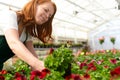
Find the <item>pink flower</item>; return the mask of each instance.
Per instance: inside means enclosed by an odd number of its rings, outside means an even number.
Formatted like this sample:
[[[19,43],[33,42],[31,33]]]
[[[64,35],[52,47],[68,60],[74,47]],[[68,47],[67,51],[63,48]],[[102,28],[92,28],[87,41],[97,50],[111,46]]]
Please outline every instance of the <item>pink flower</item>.
[[[111,52],[114,54],[116,54],[117,50],[113,48],[112,50],[111,48]]]
[[[104,38],[105,40],[104,36],[100,38],[99,39],[99,43],[102,45],[104,42]]]
[[[97,61],[97,64],[100,64],[98,65],[103,64],[101,63],[105,60],[101,60]]]
[[[82,64],[78,61],[76,62],[78,66],[79,65]]]
[[[106,53],[107,52],[103,49],[98,52],[102,53]]]

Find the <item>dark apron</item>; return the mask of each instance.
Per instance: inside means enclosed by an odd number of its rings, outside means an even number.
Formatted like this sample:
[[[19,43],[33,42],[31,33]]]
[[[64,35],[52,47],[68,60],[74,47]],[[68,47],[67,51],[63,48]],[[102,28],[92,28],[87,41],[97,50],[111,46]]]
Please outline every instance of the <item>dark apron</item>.
[[[9,47],[4,36],[0,36],[0,69],[1,71],[3,67],[3,63],[7,60],[13,56],[14,56],[14,54]]]

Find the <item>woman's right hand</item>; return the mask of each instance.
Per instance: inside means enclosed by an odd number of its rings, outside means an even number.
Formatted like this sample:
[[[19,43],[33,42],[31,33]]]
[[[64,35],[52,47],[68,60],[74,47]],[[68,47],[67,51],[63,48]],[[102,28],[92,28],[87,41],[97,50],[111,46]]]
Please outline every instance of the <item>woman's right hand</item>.
[[[41,71],[46,68],[44,66],[44,61],[40,61],[40,60],[32,67],[30,68],[33,70],[37,70]]]

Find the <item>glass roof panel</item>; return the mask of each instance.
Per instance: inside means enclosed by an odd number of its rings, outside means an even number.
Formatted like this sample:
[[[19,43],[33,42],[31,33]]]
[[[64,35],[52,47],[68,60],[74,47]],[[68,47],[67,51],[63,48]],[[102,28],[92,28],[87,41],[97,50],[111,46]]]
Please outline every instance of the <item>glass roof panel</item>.
[[[57,12],[53,21],[53,26],[54,30],[58,28],[62,28],[63,27],[69,30],[66,32],[71,32],[75,31],[76,29],[76,33],[81,34],[81,31],[85,36],[88,33],[92,30],[98,27],[102,26],[107,23],[109,23],[110,26],[115,26],[120,24],[112,23],[113,20],[119,20],[116,22],[119,22],[120,16],[120,11],[118,7],[118,4],[116,0],[52,0],[56,3],[57,7]],[[0,0],[0,10],[2,9],[6,9],[10,7],[11,8],[17,10],[23,7],[25,3],[29,1],[30,0]],[[61,35],[63,35],[65,34],[62,34],[60,31]],[[72,29],[73,31],[71,31]]]

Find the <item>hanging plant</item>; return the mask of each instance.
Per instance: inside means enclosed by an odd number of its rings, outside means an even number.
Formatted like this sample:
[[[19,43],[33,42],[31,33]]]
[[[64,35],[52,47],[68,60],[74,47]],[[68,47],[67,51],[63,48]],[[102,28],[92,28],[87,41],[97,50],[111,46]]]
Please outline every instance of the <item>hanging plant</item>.
[[[113,44],[115,44],[115,37],[111,37],[110,40],[112,43]]]
[[[104,36],[100,38],[99,39],[99,43],[102,45],[104,42],[104,38],[105,40]]]

